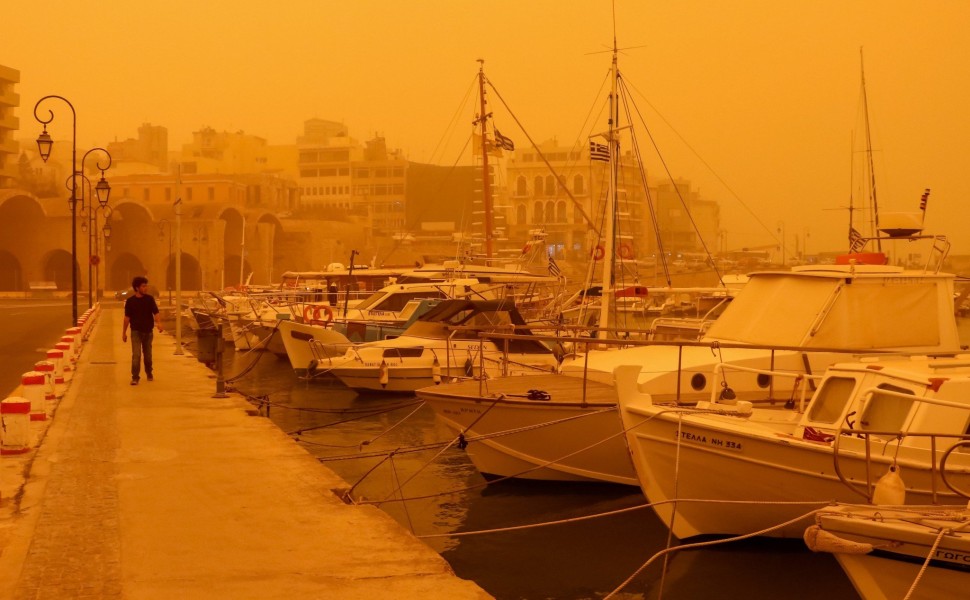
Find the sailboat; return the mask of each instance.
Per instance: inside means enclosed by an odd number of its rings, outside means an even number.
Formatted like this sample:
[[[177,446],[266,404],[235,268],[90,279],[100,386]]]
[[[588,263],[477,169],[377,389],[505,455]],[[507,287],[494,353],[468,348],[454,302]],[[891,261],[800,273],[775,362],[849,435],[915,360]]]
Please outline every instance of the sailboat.
[[[942,236],[911,235],[903,238],[893,229],[871,237],[838,264],[801,266],[785,271],[755,273],[698,342],[630,343],[628,349],[592,350],[564,360],[559,373],[576,381],[569,387],[548,375],[522,378],[517,388],[485,382],[484,393],[475,393],[467,384],[421,389],[417,393],[453,432],[489,436],[467,447],[468,455],[482,473],[536,479],[587,480],[633,483],[629,452],[620,441],[625,427],[616,420],[616,401],[607,397],[600,386],[613,386],[615,367],[637,364],[639,389],[657,404],[692,405],[722,395],[735,401],[758,401],[783,406],[810,387],[806,381],[850,354],[891,351],[934,353],[959,351],[959,339],[952,309],[953,276],[939,272],[950,246]],[[934,264],[923,270],[913,270],[859,259],[866,242],[880,239],[932,239]],[[616,103],[611,104],[611,125],[606,137],[616,155]],[[603,279],[606,297],[616,294],[607,277]],[[614,93],[619,76],[613,51]],[[557,435],[568,426],[582,434]],[[526,394],[527,389],[544,394]],[[639,481],[651,476],[645,471]]]

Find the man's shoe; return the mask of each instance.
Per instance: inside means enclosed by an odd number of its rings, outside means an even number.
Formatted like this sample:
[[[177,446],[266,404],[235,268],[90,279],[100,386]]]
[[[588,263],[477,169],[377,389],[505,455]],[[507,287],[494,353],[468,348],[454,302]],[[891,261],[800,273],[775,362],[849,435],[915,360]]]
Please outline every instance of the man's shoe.
[[[154,381],[153,375],[147,375],[147,381],[151,382]]]
[[[139,381],[139,379],[137,378],[132,378],[130,385],[135,386],[133,385],[138,385]]]

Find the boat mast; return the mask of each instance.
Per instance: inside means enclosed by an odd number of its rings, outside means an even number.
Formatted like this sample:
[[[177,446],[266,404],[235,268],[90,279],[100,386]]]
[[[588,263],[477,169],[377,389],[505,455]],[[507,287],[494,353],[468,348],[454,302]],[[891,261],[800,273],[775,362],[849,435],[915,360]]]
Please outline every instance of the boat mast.
[[[881,252],[881,243],[878,236],[879,226],[879,219],[875,177],[873,160],[868,107],[864,69],[864,61],[862,48],[860,48],[860,59],[864,120],[866,143],[867,161],[869,174],[871,214],[870,222],[872,227],[872,235],[876,237],[877,251]]]
[[[489,149],[486,134],[486,125],[489,115],[486,111],[485,82],[484,71],[484,59],[477,59],[480,64],[479,76],[480,98],[480,113],[478,121],[480,129],[482,148],[482,175],[484,220],[485,238],[484,236],[486,261],[490,260],[493,255],[493,215],[491,182],[488,157]]]
[[[607,137],[609,149],[609,183],[604,227],[603,246],[604,250],[600,315],[600,338],[608,338],[609,315],[614,303],[615,231],[615,221],[617,202],[617,187],[619,160],[619,140],[617,129],[619,115],[618,88],[617,83],[619,77],[616,38],[614,34],[611,75],[611,88]]]

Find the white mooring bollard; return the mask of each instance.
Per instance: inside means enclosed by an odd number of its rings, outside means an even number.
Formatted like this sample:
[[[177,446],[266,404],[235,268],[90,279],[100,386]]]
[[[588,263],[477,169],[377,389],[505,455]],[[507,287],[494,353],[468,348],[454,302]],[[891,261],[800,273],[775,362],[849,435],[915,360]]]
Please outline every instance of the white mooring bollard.
[[[72,335],[65,334],[60,338],[60,342],[66,343],[70,345],[70,351],[72,358],[75,362],[79,354],[79,339]]]
[[[30,402],[30,412],[29,419],[32,421],[42,421],[47,419],[45,403],[45,390],[46,378],[44,373],[36,371],[30,371],[23,374],[21,379],[22,393],[22,397]]]
[[[45,377],[45,400],[54,400],[56,396],[55,378],[56,378],[55,372],[56,367],[54,362],[49,360],[43,360],[35,363],[35,371],[43,373]]]
[[[30,428],[29,423],[30,401],[20,397],[10,397],[0,402],[0,419],[2,426],[0,445],[0,455],[14,455],[26,453],[30,450]]]
[[[62,351],[63,355],[62,360],[62,371],[66,373],[73,370],[74,357],[71,351],[71,344],[63,342],[55,343],[55,349]]]
[[[63,350],[57,349],[51,349],[46,352],[47,360],[53,362],[55,366],[54,373],[54,384],[64,384],[64,373],[63,369],[64,365],[64,354]]]

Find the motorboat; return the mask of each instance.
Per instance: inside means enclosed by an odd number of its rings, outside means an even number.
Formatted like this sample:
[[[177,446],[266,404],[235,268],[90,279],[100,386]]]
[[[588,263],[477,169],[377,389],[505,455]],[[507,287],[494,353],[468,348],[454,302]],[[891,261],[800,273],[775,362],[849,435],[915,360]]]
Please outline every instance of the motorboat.
[[[680,539],[699,535],[746,534],[770,529],[798,516],[814,503],[847,502],[885,503],[886,490],[898,492],[892,504],[966,504],[966,499],[956,491],[970,485],[970,455],[964,451],[970,432],[970,355],[864,357],[831,366],[822,375],[809,376],[786,369],[773,371],[732,365],[708,373],[715,382],[733,381],[736,374],[800,380],[800,387],[785,403],[774,405],[719,392],[717,382],[707,400],[688,407],[655,398],[643,381],[639,364],[616,368],[616,382],[622,422],[641,489],[660,517]],[[772,536],[800,535],[805,523],[794,523],[769,531]],[[816,381],[814,392],[809,393],[810,381]]]
[[[721,315],[698,341],[609,342],[591,337],[572,341],[574,353],[563,359],[560,375],[574,380],[572,385],[556,386],[555,403],[521,401],[497,404],[486,417],[476,420],[475,411],[495,398],[490,389],[482,396],[469,395],[465,387],[438,386],[417,392],[454,432],[508,431],[525,430],[522,434],[486,439],[476,444],[490,446],[489,452],[475,452],[475,443],[468,447],[469,456],[483,474],[506,476],[522,472],[521,462],[548,466],[542,473],[530,472],[522,477],[554,478],[556,471],[566,480],[574,479],[571,462],[586,442],[560,435],[560,443],[539,455],[530,454],[535,446],[525,432],[543,426],[554,431],[566,412],[584,420],[585,426],[602,440],[622,435],[622,428],[615,415],[600,411],[583,392],[591,382],[612,386],[613,370],[620,365],[639,365],[639,382],[656,403],[694,404],[728,388],[735,399],[781,404],[807,389],[809,378],[822,372],[832,363],[863,351],[956,352],[961,348],[951,302],[953,276],[931,271],[908,271],[899,267],[849,264],[795,267],[791,270],[753,273]],[[581,470],[592,480],[616,481],[618,461],[629,460],[626,452],[597,470],[588,464]],[[543,389],[524,379],[503,386],[503,393],[524,397],[529,389]],[[487,460],[502,453],[516,458],[510,470],[503,461]],[[553,457],[563,457],[561,463],[546,465]],[[766,372],[783,372],[786,376],[770,376]],[[606,344],[611,350],[597,350]]]
[[[491,339],[489,334],[517,331],[530,333],[511,299],[489,300],[450,299],[441,301],[418,319],[398,337],[351,346],[345,354],[317,367],[335,376],[352,389],[384,392],[413,392],[417,389],[452,379],[555,371],[559,359],[551,347],[537,340],[510,342]]]
[[[918,506],[895,508],[848,505],[838,505],[820,511],[815,518],[817,522],[806,529],[804,536],[807,545],[815,552],[829,552],[834,555],[863,600],[897,600],[903,598],[914,600],[933,600],[964,597],[970,584],[970,511],[965,507]]]

